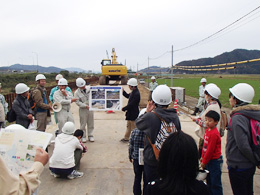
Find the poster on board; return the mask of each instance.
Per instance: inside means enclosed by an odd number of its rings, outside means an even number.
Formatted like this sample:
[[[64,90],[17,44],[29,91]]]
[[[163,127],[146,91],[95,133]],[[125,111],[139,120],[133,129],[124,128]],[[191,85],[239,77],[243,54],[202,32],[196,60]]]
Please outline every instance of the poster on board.
[[[90,87],[90,95],[89,104],[90,110],[97,111],[105,111],[107,110],[120,111],[122,107],[122,87],[120,86],[92,86],[94,87]]]

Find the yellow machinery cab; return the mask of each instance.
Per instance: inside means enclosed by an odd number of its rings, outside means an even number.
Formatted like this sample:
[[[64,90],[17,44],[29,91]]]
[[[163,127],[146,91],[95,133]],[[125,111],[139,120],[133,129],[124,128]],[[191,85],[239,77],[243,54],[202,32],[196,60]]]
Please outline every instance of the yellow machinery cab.
[[[109,80],[112,80],[121,81],[121,84],[125,85],[127,82],[127,68],[125,65],[121,64],[118,63],[116,59],[117,59],[117,57],[114,48],[112,50],[112,64],[110,59],[103,59],[101,63],[102,67],[102,75],[99,80],[99,84],[102,85],[109,84]]]

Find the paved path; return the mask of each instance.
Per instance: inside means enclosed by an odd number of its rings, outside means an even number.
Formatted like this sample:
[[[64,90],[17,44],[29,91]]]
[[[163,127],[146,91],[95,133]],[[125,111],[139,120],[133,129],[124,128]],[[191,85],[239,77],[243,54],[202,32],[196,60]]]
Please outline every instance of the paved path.
[[[50,175],[47,165],[40,179],[42,181],[38,195],[86,195],[128,195],[132,194],[132,188],[134,179],[134,175],[132,165],[128,159],[128,144],[119,142],[125,133],[126,125],[125,117],[123,112],[119,112],[108,114],[105,112],[95,112],[94,116],[95,120],[95,128],[94,133],[95,139],[94,143],[87,142],[86,144],[89,150],[82,159],[80,171],[84,171],[84,177],[72,180],[56,178]],[[180,118],[183,131],[193,136],[196,141],[198,141],[198,137],[194,134],[195,124],[186,116],[181,114]],[[224,161],[222,180],[225,195],[231,195],[232,193],[230,186],[225,162]],[[78,107],[74,102],[72,105],[72,110],[77,129],[79,126]],[[255,177],[255,194],[260,194],[260,182],[259,169]],[[53,133],[57,128],[56,124],[48,127],[48,131]],[[226,138],[225,135],[222,139],[222,151],[225,157],[224,151]],[[49,148],[50,155],[52,154],[53,146],[52,144]],[[124,104],[125,106],[128,100],[124,99]],[[125,90],[129,89],[125,85]]]

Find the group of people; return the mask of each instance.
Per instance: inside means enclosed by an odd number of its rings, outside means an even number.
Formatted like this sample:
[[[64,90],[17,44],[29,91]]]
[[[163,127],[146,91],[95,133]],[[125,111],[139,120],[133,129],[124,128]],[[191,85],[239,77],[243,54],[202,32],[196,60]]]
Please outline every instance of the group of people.
[[[38,74],[35,79],[37,86],[31,90],[25,83],[20,83],[15,86],[16,97],[12,104],[12,109],[16,115],[16,124],[21,126],[15,127],[28,129],[33,124],[34,120],[37,120],[36,130],[45,132],[47,126],[48,118],[52,109],[52,104],[58,103],[62,107],[58,112],[54,108],[55,120],[58,125],[58,129],[56,135],[54,150],[49,165],[51,173],[54,177],[65,177],[72,179],[83,176],[83,173],[78,171],[80,166],[80,160],[82,156],[87,150],[86,146],[81,142],[86,142],[88,137],[89,142],[94,142],[93,132],[94,128],[94,120],[93,111],[89,111],[89,102],[90,88],[86,85],[86,81],[82,78],[76,78],[76,84],[78,88],[73,96],[72,90],[68,86],[67,80],[59,73],[56,77],[57,86],[52,89],[48,101],[45,87],[46,81],[46,77],[42,74]],[[73,102],[75,102],[79,106],[80,124],[80,128],[76,130],[72,113],[70,109]],[[88,132],[86,132],[86,127],[87,125]]]
[[[86,135],[86,125],[88,132],[88,140],[92,142],[94,141],[93,132],[94,128],[94,124],[93,111],[90,111],[88,106],[89,96],[89,89],[84,79],[80,78],[76,79],[76,84],[78,88],[73,96],[72,90],[68,87],[68,83],[66,79],[60,74],[56,75],[56,80],[57,86],[52,89],[49,96],[49,102],[47,98],[47,93],[45,87],[46,81],[46,77],[42,74],[38,74],[35,79],[37,86],[31,90],[25,83],[20,83],[15,86],[15,91],[17,96],[13,102],[12,107],[15,112],[16,116],[16,124],[20,124],[26,128],[34,121],[32,120],[37,120],[37,125],[36,130],[45,132],[47,126],[48,118],[52,109],[52,104],[58,102],[61,106],[61,110],[58,112],[54,112],[55,120],[58,125],[58,129],[57,134],[60,134],[65,123],[69,121],[74,123],[73,115],[70,110],[71,106],[71,103],[75,102],[79,106],[80,124],[80,129],[84,132],[82,140],[83,142],[87,142]]]
[[[199,150],[193,138],[182,131],[181,124],[176,110],[169,107],[172,101],[171,89],[165,85],[158,85],[152,92],[146,108],[139,112],[140,93],[138,89],[138,81],[134,78],[130,78],[127,83],[131,92],[127,93],[123,90],[124,97],[128,98],[128,104],[121,110],[126,112],[127,128],[125,135],[121,141],[129,144],[129,159],[133,164],[135,176],[133,194],[223,194],[221,179],[223,159],[221,151],[221,137],[219,131],[219,123],[221,119],[221,105],[219,98],[222,90],[215,84],[206,84],[206,79],[202,79],[205,87],[203,91],[205,100],[202,112],[198,117],[191,116],[192,120],[198,124],[197,134],[200,138]],[[240,83],[229,89],[229,101],[232,108],[231,118],[227,128],[226,156],[230,182],[234,194],[253,194],[253,180],[256,167],[260,168],[258,159],[254,156],[250,128],[250,118],[260,121],[260,105],[250,105],[254,97],[254,88],[247,83]],[[67,79],[60,78],[56,90],[53,94],[52,102],[59,102],[62,106],[63,111],[56,114],[58,124],[62,120],[63,125],[59,126],[59,134],[55,140],[55,147],[49,165],[53,177],[66,177],[70,179],[82,177],[83,173],[78,171],[80,158],[87,149],[82,143],[84,137],[83,126],[79,127],[83,130],[76,130],[70,110],[70,104],[75,101],[80,108],[80,115],[85,116],[89,115],[87,95],[88,91],[84,79],[78,78],[76,82],[78,88],[73,97],[67,86]],[[44,87],[46,78],[42,74],[36,76],[37,88],[40,93],[41,99],[33,90],[32,97],[38,96],[35,101],[38,114],[33,113],[27,100],[29,89],[25,84],[18,84],[15,89],[18,96],[15,101],[25,105],[18,108],[27,113],[20,116],[23,125],[26,129],[33,119],[32,115],[46,118],[51,107],[46,101],[46,94]],[[196,179],[200,168],[209,170],[207,184]],[[44,151],[39,151],[35,161],[45,165],[48,160]],[[39,130],[45,126],[44,122],[40,122]],[[89,141],[93,135],[91,131],[88,135]],[[143,148],[143,163],[140,154]],[[40,167],[34,169],[40,174]],[[81,125],[88,123],[86,119]],[[88,125],[89,130],[94,126]],[[143,190],[141,183],[143,177]]]
[[[193,115],[197,114],[202,106],[201,114],[198,117],[190,116],[193,121],[197,123],[196,133],[200,138],[198,150],[194,141],[191,137],[181,131],[181,125],[176,110],[168,107],[171,102],[171,91],[167,86],[161,85],[157,86],[153,91],[149,102],[146,109],[138,115],[135,115],[136,119],[132,120],[133,128],[129,143],[129,159],[133,164],[135,176],[133,190],[134,194],[142,194],[141,182],[143,176],[143,194],[223,194],[221,178],[223,161],[223,157],[221,151],[221,136],[220,132],[221,110],[221,105],[219,98],[221,91],[219,87],[213,83],[206,85],[206,78],[201,78],[200,97]],[[251,104],[255,94],[253,87],[245,83],[239,83],[229,89],[229,101],[232,109],[230,116],[231,119],[227,127],[227,134],[226,155],[230,182],[232,190],[234,194],[253,194],[253,180],[256,169],[256,167],[260,168],[260,161],[254,153],[253,144],[251,133],[250,119],[260,121],[260,106]],[[199,168],[206,169],[210,172],[206,178],[207,186],[196,180]],[[174,126],[173,131],[161,137],[160,132],[165,121],[168,129],[173,123]],[[144,148],[143,155],[144,165],[140,164],[140,149]],[[130,104],[139,106],[136,100],[136,104]],[[121,141],[129,141],[124,138]],[[133,95],[135,93],[130,93],[129,96]],[[136,86],[133,90],[137,90]]]

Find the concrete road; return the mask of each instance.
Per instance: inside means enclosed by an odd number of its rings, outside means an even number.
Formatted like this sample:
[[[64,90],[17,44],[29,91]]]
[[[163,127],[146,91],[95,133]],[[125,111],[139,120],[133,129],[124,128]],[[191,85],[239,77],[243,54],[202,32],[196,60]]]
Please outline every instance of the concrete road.
[[[133,168],[128,159],[128,145],[119,141],[124,135],[126,127],[126,123],[124,115],[124,112],[119,112],[108,114],[105,112],[95,112],[94,116],[95,120],[95,128],[94,132],[95,142],[91,143],[87,142],[88,151],[82,159],[81,164],[80,171],[84,172],[84,177],[71,180],[51,177],[47,164],[42,174],[40,180],[42,182],[39,189],[39,195],[89,195],[125,195],[132,194],[132,189],[134,178]],[[183,131],[191,135],[198,143],[198,137],[194,134],[195,124],[185,115],[180,115],[180,118]],[[222,177],[222,182],[225,195],[231,195],[232,193],[227,172],[226,164],[224,161]],[[72,105],[72,110],[77,129],[79,126],[78,107],[74,102]],[[255,176],[255,182],[254,186],[255,194],[260,194],[260,182],[259,170],[257,170],[257,174]],[[56,124],[48,127],[47,131],[53,133],[57,128]],[[222,148],[223,156],[226,157],[224,152],[226,137],[222,137]],[[53,149],[53,144],[49,148],[50,157]],[[124,98],[124,106],[128,101]],[[127,86],[124,86],[125,90],[129,90]]]

